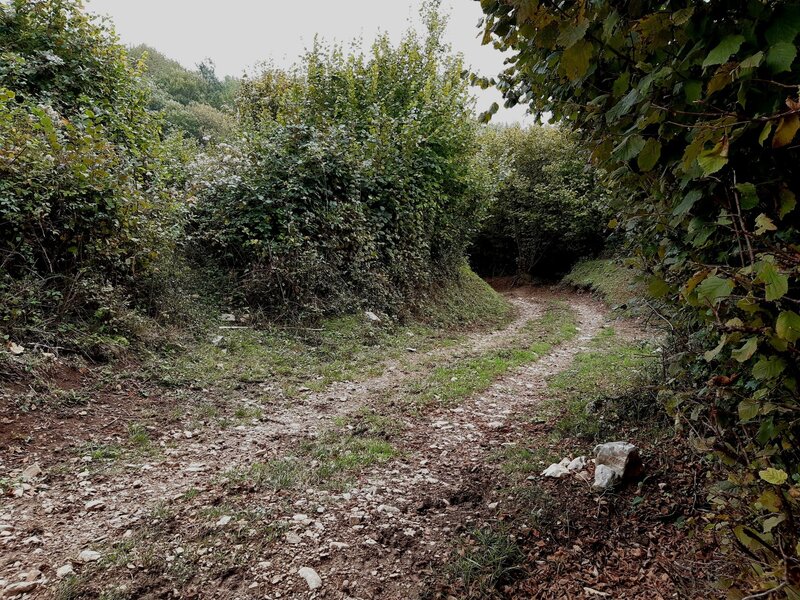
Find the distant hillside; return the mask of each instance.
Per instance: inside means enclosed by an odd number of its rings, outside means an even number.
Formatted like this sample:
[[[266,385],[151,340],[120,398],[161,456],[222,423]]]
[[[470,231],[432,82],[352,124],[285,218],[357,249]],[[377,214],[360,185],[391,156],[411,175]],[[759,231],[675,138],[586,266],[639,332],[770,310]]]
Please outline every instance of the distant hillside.
[[[213,63],[209,60],[199,64],[196,70],[190,70],[153,48],[142,44],[129,50],[130,59],[138,64],[142,60],[146,66],[145,77],[152,87],[151,109],[163,112],[168,127],[175,131],[181,131],[199,140],[210,138],[217,140],[225,137],[231,126],[228,116],[233,108],[235,96],[240,83],[239,79],[228,76],[221,80],[216,75]]]

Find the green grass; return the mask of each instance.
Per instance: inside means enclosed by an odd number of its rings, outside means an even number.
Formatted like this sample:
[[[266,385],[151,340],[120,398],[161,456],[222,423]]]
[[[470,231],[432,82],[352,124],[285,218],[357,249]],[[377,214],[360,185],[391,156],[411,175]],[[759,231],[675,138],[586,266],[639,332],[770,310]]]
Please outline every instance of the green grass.
[[[449,572],[461,582],[466,599],[481,599],[491,597],[501,586],[508,583],[521,574],[524,555],[520,548],[508,532],[501,528],[485,528],[472,532],[467,540],[459,549],[449,566]]]
[[[331,318],[312,326],[281,327],[274,324],[263,329],[253,328],[218,330],[213,324],[208,332],[188,345],[153,355],[140,376],[171,386],[235,389],[244,384],[265,382],[278,383],[290,397],[302,386],[318,391],[337,381],[364,379],[381,371],[381,365],[388,359],[406,356],[410,346],[421,352],[434,346],[450,344],[464,329],[472,327],[496,328],[508,322],[511,314],[510,304],[468,269],[462,269],[457,280],[433,290],[427,295],[433,299],[420,302],[413,312],[415,316],[405,324],[382,314],[381,324],[369,323],[362,313]],[[223,335],[223,341],[216,345],[209,340],[216,335]]]
[[[335,420],[336,427],[347,428],[352,435],[381,439],[389,439],[401,432],[405,427],[403,423],[395,417],[383,415],[378,413],[373,409],[368,407],[362,407],[359,411],[347,417],[340,417]]]
[[[417,308],[418,318],[434,327],[447,329],[458,328],[470,328],[478,325],[485,326],[498,326],[509,322],[513,316],[510,304],[484,281],[467,267],[463,266],[455,280],[437,289],[432,290],[428,297],[433,299],[421,303]]]
[[[501,463],[502,470],[507,474],[513,476],[520,476],[524,478],[532,474],[538,474],[546,467],[554,462],[558,462],[561,458],[553,454],[546,448],[541,448],[531,449],[524,447],[515,445],[506,447],[492,455],[491,459]]]
[[[151,440],[148,431],[144,425],[137,423],[133,423],[128,426],[128,440],[130,445],[141,451],[148,451],[151,446]]]
[[[599,259],[579,262],[562,281],[579,288],[588,289],[598,294],[611,306],[626,306],[632,308],[639,304],[637,299],[646,296],[646,288],[640,276],[640,272],[631,261],[621,261],[610,259]]]
[[[488,388],[499,377],[509,371],[522,365],[534,362],[547,353],[555,346],[577,336],[576,314],[565,304],[558,301],[548,305],[542,317],[525,325],[516,337],[505,347],[490,350],[480,355],[455,360],[450,364],[435,368],[429,376],[411,384],[406,396],[421,409],[434,403],[447,406],[455,405],[469,397]]]
[[[547,383],[552,397],[543,407],[545,414],[559,416],[555,429],[561,436],[574,436],[594,441],[614,430],[614,424],[623,419],[633,421],[653,416],[659,411],[653,392],[649,390],[649,384],[658,365],[658,356],[649,345],[620,338],[614,329],[606,327],[591,342],[591,350],[578,354],[570,368],[552,377]]]
[[[266,489],[276,491],[320,485],[335,489],[345,489],[352,480],[352,476],[364,468],[375,464],[384,463],[396,456],[397,452],[391,444],[383,439],[350,434],[335,430],[330,430],[316,440],[304,442],[297,448],[296,454],[266,462],[259,462],[243,469],[234,469],[225,474],[227,481],[236,485],[251,487],[257,490]]]

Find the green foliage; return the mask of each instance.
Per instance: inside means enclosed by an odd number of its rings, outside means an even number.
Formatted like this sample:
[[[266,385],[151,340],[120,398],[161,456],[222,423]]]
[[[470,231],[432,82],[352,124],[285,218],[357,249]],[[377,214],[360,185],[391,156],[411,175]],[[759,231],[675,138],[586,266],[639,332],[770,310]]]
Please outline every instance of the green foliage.
[[[464,598],[475,599],[491,597],[507,584],[523,573],[524,554],[510,533],[502,528],[485,528],[470,532],[470,536],[463,544],[449,566],[449,572],[460,580],[463,590]]]
[[[476,128],[460,59],[449,54],[441,39],[443,25],[432,6],[426,14],[427,38],[410,31],[396,47],[384,36],[365,54],[346,54],[342,48],[327,50],[317,43],[295,73],[268,71],[255,81],[245,83],[239,103],[241,140],[208,152],[196,162],[196,204],[192,233],[200,253],[215,258],[237,275],[245,301],[274,315],[323,314],[351,308],[356,303],[383,310],[397,310],[439,276],[452,277],[460,265],[480,196],[484,195],[485,181],[471,164],[471,151]]]
[[[114,287],[149,269],[163,251],[166,234],[163,218],[168,206],[164,199],[158,123],[147,110],[147,96],[110,28],[82,13],[79,3],[66,0],[16,1],[0,5],[0,228],[0,320],[7,331],[31,331],[75,312],[100,323],[112,316],[104,301],[114,294]]]
[[[151,89],[149,108],[162,114],[168,130],[185,133],[192,138],[205,141],[221,141],[227,138],[235,124],[230,115],[241,83],[237,78],[227,77],[221,80],[217,77],[212,61],[205,61],[194,71],[188,69],[154,49],[144,45],[129,49],[129,59],[133,65],[142,70],[144,79]]]
[[[798,210],[800,103],[797,84],[800,77],[796,41],[800,28],[800,6],[797,2],[647,1],[631,3],[533,0],[480,0],[486,16],[484,40],[515,53],[499,82],[509,104],[528,103],[539,115],[545,113],[579,131],[598,159],[629,192],[623,207],[626,230],[638,235],[638,250],[666,298],[672,300],[690,337],[671,373],[680,379],[688,372],[696,389],[672,402],[704,437],[696,445],[715,450],[729,468],[729,482],[715,496],[724,514],[735,508],[730,524],[737,544],[752,560],[757,582],[736,583],[758,593],[779,586],[791,597],[798,596],[798,530],[791,515],[797,514],[800,476],[800,401],[797,384],[800,367],[794,316],[799,301],[800,245]],[[780,469],[789,475],[784,483],[769,483],[756,475],[767,468]],[[781,502],[758,509],[761,493],[779,493]],[[784,517],[766,527],[759,522],[771,513]],[[749,593],[731,590],[732,597]]]
[[[599,183],[600,173],[591,165],[589,152],[584,149],[576,136],[557,128],[533,126],[525,129],[519,127],[489,128],[480,139],[481,160],[493,166],[497,182],[493,197],[488,204],[482,226],[470,252],[472,263],[482,273],[514,274],[518,273],[550,275],[567,271],[578,258],[595,255],[602,247],[610,214],[608,192]]]

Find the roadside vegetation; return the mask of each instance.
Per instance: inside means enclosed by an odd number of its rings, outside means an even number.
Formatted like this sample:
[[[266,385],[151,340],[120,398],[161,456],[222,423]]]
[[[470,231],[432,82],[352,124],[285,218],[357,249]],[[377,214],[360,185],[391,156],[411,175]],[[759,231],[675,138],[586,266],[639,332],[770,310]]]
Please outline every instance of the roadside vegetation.
[[[707,578],[728,598],[800,598],[800,347],[800,210],[797,206],[800,120],[800,6],[795,2],[553,2],[481,0],[483,43],[510,53],[506,70],[493,79],[474,75],[444,40],[447,21],[437,0],[422,0],[418,21],[398,41],[382,34],[371,44],[328,44],[319,37],[289,70],[263,65],[246,78],[219,77],[210,59],[189,69],[149,46],[123,47],[109,21],[90,15],[79,0],[10,0],[0,3],[0,407],[0,465],[14,467],[0,478],[0,494],[20,504],[75,478],[83,495],[134,468],[147,480],[153,462],[181,477],[150,484],[153,496],[172,486],[175,506],[162,499],[132,511],[146,519],[129,535],[103,543],[104,558],[59,577],[57,597],[137,598],[267,569],[259,555],[306,542],[296,533],[314,519],[287,517],[295,504],[326,513],[318,498],[368,502],[351,517],[357,532],[369,526],[372,497],[393,487],[360,479],[383,470],[402,481],[407,456],[417,460],[413,494],[448,479],[433,463],[456,465],[457,491],[418,501],[414,520],[438,509],[453,547],[417,545],[427,569],[448,557],[442,597],[535,596],[577,564],[602,588],[579,587],[601,597],[617,591],[591,563],[615,565],[619,581],[638,582],[643,545],[627,546],[633,535],[666,536],[651,552],[668,556],[648,573],[686,596],[709,594]],[[593,497],[594,522],[581,502],[589,493],[572,480],[574,494],[539,476],[544,467],[608,439],[625,437],[650,452],[651,472],[631,486]],[[527,128],[490,125],[496,106],[478,116],[469,84],[499,87],[508,105],[525,104],[542,123]],[[178,465],[188,447],[228,461],[206,485],[182,485],[208,465]],[[494,386],[530,371],[539,375],[535,406]],[[412,547],[421,536],[411,520],[364,542]],[[712,565],[695,582],[670,568],[689,546]],[[540,292],[535,301],[497,292],[533,282],[562,285],[586,293]],[[18,545],[10,510],[0,523],[4,549],[40,544],[39,523]],[[0,593],[23,589],[31,582],[13,566],[0,573]],[[467,439],[487,464],[447,463]],[[401,519],[411,508],[383,504],[376,519]],[[106,506],[69,500],[88,522]],[[111,571],[131,576],[132,586],[101,581]],[[504,406],[516,412],[494,422],[480,419]],[[271,441],[268,449],[249,437],[254,428]],[[50,461],[47,484],[35,460]],[[604,301],[609,313],[590,305],[589,294]],[[504,398],[486,409],[482,395]],[[455,423],[470,406],[473,422]]]

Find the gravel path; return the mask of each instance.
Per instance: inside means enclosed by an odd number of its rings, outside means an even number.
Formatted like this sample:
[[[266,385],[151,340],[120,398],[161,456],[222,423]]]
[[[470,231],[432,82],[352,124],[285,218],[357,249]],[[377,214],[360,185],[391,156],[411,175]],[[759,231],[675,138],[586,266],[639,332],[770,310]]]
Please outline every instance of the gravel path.
[[[51,597],[59,583],[56,570],[95,573],[113,564],[130,574],[130,581],[113,578],[123,589],[119,597],[246,598],[424,598],[430,591],[459,531],[501,514],[508,499],[492,488],[489,456],[505,445],[524,443],[516,416],[543,400],[548,376],[565,369],[603,325],[605,317],[600,305],[584,296],[523,289],[510,295],[518,314],[509,328],[489,334],[473,334],[461,345],[415,355],[408,366],[390,362],[380,376],[358,383],[340,383],[244,426],[165,432],[157,460],[122,463],[117,470],[96,472],[83,457],[41,467],[42,474],[30,473],[30,483],[2,500],[0,511],[0,588],[28,580],[29,597]],[[245,490],[246,497],[233,498],[223,476],[232,469],[287,455],[304,440],[314,440],[338,418],[378,404],[376,399],[390,397],[427,365],[504,346],[524,325],[542,313],[542,301],[556,297],[567,301],[578,316],[580,334],[536,362],[508,373],[487,390],[450,409],[434,409],[421,416],[405,416],[404,430],[391,440],[400,453],[388,463],[369,466],[346,493],[319,486],[300,491]],[[190,550],[197,569],[184,587],[169,589],[157,578],[145,585],[136,573],[179,563]],[[275,540],[227,507],[242,503],[285,525],[274,531]],[[140,547],[128,555],[107,556],[121,542],[147,539],[154,532],[161,541],[146,562]],[[220,569],[232,556],[241,558],[237,568]],[[191,543],[201,535],[210,541],[208,550]]]

